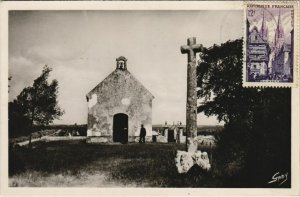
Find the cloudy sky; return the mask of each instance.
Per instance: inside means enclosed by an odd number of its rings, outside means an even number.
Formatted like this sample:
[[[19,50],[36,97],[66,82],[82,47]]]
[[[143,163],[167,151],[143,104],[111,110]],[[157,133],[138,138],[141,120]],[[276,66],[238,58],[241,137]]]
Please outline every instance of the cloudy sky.
[[[41,75],[42,67],[46,64],[53,68],[50,78],[59,80],[59,104],[66,112],[59,120],[55,120],[56,124],[85,124],[87,120],[87,104],[85,95],[115,69],[115,59],[122,55],[128,59],[128,69],[155,97],[153,104],[153,124],[160,124],[166,121],[170,123],[180,121],[185,122],[186,84],[186,72],[187,56],[180,53],[180,46],[186,43],[186,39],[193,36],[197,38],[197,42],[207,47],[224,42],[242,37],[242,11],[11,11],[9,15],[9,73],[12,77],[9,99],[14,100],[24,87],[32,85],[34,79]],[[203,114],[198,114],[198,125],[219,124],[215,117],[206,118]]]

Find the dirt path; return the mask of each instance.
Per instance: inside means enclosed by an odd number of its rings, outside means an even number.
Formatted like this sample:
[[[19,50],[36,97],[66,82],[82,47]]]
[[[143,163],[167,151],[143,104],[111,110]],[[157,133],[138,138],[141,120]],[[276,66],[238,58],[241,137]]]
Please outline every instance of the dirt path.
[[[84,136],[53,136],[56,134],[60,132],[62,130],[57,130],[57,131],[49,135],[42,136],[41,138],[36,138],[31,140],[32,143],[40,141],[58,141],[75,140],[82,140],[87,138]],[[15,143],[18,144],[20,146],[25,146],[29,144],[29,140],[26,140],[26,141]]]

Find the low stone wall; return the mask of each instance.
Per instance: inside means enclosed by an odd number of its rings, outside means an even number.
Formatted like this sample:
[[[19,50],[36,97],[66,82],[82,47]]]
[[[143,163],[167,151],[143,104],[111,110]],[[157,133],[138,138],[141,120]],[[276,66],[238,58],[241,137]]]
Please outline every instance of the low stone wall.
[[[83,140],[87,138],[84,136],[63,136],[59,137],[55,136],[48,136],[44,138],[44,141],[62,141],[77,140]]]
[[[86,140],[87,143],[113,143],[112,138],[113,137],[87,137]]]
[[[94,136],[92,137],[87,137],[86,140],[87,143],[115,143],[117,142],[113,142],[112,137],[100,136]],[[139,136],[129,136],[128,139],[128,143],[138,143],[140,138]],[[146,135],[145,140],[147,143],[152,143],[153,141],[152,136],[147,136]],[[157,140],[158,143],[163,142],[163,143],[167,143],[167,140],[165,139],[160,141]]]
[[[86,138],[86,136],[42,136],[44,137],[33,139],[32,138],[31,143],[33,143],[41,141],[47,142],[52,141],[62,141],[79,140],[85,140]],[[16,143],[15,144],[14,146],[25,146],[29,144],[29,140],[27,140],[22,142]]]
[[[128,139],[129,144],[130,143],[135,142],[136,138],[135,136],[129,136]]]
[[[158,135],[157,138],[157,142],[162,143],[168,143],[167,137],[160,135]]]
[[[152,136],[147,136],[146,135],[145,140],[147,143],[152,142],[154,142],[152,140]],[[138,143],[140,138],[139,136],[135,136],[135,138],[134,142]]]
[[[168,139],[167,136],[159,135],[157,137],[157,142],[160,143],[168,143]],[[185,144],[186,142],[186,137],[184,136],[180,136],[180,142],[179,143]],[[178,143],[177,141],[176,143]]]

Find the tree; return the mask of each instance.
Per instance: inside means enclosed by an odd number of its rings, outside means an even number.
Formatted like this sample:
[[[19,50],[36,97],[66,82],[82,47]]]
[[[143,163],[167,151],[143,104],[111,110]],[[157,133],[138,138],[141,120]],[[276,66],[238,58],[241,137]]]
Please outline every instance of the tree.
[[[53,122],[53,120],[58,118],[63,115],[64,111],[59,107],[57,98],[58,92],[58,81],[54,79],[49,84],[47,80],[52,69],[46,65],[45,65],[43,69],[42,73],[38,78],[34,80],[33,86],[28,87],[24,88],[21,92],[17,97],[16,101],[14,101],[18,107],[18,112],[29,121],[30,134],[29,141],[29,146],[31,146],[31,134],[33,131],[33,125],[47,125]]]
[[[19,105],[18,104],[16,100],[12,101],[14,102],[9,102],[8,108],[9,116],[9,138],[25,135],[29,134],[27,133],[30,128],[30,121],[25,115],[25,109],[23,108]]]
[[[224,129],[219,138],[218,147],[216,151],[216,161],[222,175],[230,179],[231,186],[253,186],[262,187],[262,186],[271,187],[266,183],[278,170],[290,172],[291,130],[291,93],[290,89],[284,88],[244,88],[242,85],[242,65],[243,67],[242,38],[234,41],[229,41],[219,46],[215,45],[210,48],[206,48],[201,55],[202,60],[197,67],[198,83],[198,98],[204,100],[198,108],[198,112],[204,112],[206,116],[216,115],[219,121],[225,121]]]

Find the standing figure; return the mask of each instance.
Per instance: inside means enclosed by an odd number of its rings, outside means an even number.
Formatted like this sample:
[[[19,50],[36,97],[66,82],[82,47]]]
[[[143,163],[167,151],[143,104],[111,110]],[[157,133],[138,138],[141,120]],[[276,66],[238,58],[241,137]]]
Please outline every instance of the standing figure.
[[[142,123],[140,131],[140,138],[139,143],[145,143],[146,130],[143,125]]]

